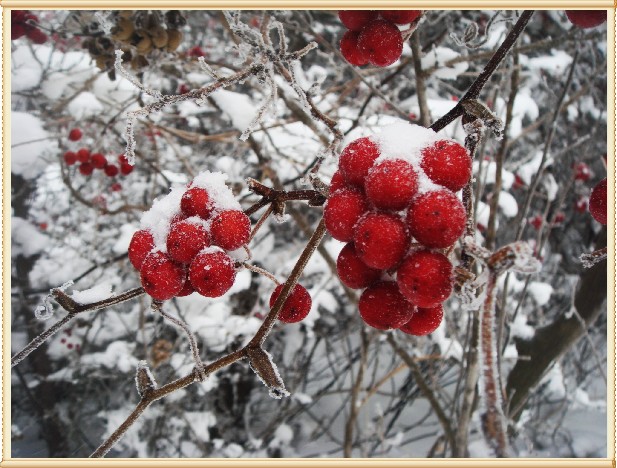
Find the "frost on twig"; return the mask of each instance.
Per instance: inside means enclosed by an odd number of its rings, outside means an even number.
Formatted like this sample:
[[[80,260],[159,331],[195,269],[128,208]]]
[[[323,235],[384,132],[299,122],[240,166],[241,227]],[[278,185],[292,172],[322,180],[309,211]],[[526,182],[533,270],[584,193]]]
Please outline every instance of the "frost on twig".
[[[460,102],[466,114],[480,120],[484,126],[492,131],[498,141],[503,138],[504,125],[502,120],[497,117],[485,104],[475,99],[466,99]]]
[[[134,76],[126,70],[122,64],[122,57],[124,53],[120,48],[114,51],[116,56],[114,65],[116,70],[125,78],[129,81],[136,87],[146,94],[151,96],[156,99],[160,99],[164,96],[160,92],[146,87]]]
[[[143,360],[138,363],[135,380],[138,393],[142,397],[153,390],[157,389],[157,384],[154,377],[151,372],[147,363],[147,361]]]
[[[290,395],[285,386],[276,366],[272,360],[272,356],[266,351],[258,347],[250,347],[246,349],[249,362],[251,368],[265,385],[268,387],[270,396],[274,398],[279,399]]]
[[[602,248],[591,253],[587,253],[583,254],[579,257],[581,261],[584,268],[590,268],[599,263],[607,259],[607,247]]]
[[[34,312],[36,319],[41,320],[46,320],[50,318],[53,314],[53,307],[51,301],[55,295],[57,290],[63,292],[71,286],[73,285],[73,281],[68,281],[61,286],[50,291],[43,300],[43,303],[37,306]]]

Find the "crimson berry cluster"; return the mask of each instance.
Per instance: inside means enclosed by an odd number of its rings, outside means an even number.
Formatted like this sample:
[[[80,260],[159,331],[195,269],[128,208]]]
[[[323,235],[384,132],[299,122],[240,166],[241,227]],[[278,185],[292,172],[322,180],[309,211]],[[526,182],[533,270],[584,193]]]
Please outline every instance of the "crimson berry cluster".
[[[30,12],[22,10],[13,10],[11,13],[11,40],[16,40],[26,35],[34,44],[42,44],[48,41],[48,36],[43,31],[36,27],[34,23],[38,23],[38,17]]]
[[[433,332],[441,322],[443,314],[442,303],[450,296],[452,289],[452,265],[442,250],[451,247],[462,234],[466,223],[466,213],[462,203],[455,195],[471,178],[472,162],[467,150],[455,141],[439,138],[431,129],[402,123],[385,128],[380,136],[360,138],[350,143],[341,153],[338,170],[332,178],[329,198],[324,210],[324,219],[329,233],[336,239],[346,243],[337,260],[337,269],[342,282],[350,288],[365,289],[359,300],[360,315],[368,325],[382,330],[399,329],[408,334],[423,335]]]
[[[231,191],[225,184],[225,176],[220,173],[204,172],[196,177],[187,187],[174,189],[166,196],[156,201],[151,209],[143,215],[141,222],[143,228],[134,234],[128,249],[129,260],[140,273],[142,286],[151,297],[158,300],[167,300],[177,296],[187,296],[195,291],[206,297],[219,297],[226,293],[234,283],[236,275],[235,263],[228,253],[241,247],[249,241],[251,229],[250,220],[240,208]]]
[[[390,65],[400,58],[403,48],[403,37],[398,25],[405,25],[416,21],[423,13],[419,10],[402,10],[386,11],[364,10],[342,10],[338,12],[341,21],[348,29],[341,39],[340,48],[342,54],[351,65],[361,66],[370,63],[376,66],[383,67]]]

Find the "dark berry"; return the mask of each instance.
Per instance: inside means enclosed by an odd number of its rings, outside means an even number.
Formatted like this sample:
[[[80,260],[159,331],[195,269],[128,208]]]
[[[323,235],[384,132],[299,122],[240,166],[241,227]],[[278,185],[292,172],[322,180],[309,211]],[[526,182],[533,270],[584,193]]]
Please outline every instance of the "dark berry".
[[[589,211],[595,220],[604,225],[607,225],[607,177],[598,183],[592,190],[589,200]]]
[[[452,264],[442,253],[421,250],[413,253],[404,260],[397,271],[397,283],[402,294],[411,302],[418,307],[427,308],[433,307],[445,301],[450,295],[452,291]]]
[[[81,174],[87,176],[91,175],[93,172],[94,168],[90,163],[86,162],[80,164],[78,169]]]
[[[351,189],[343,188],[333,193],[326,202],[324,209],[324,219],[326,228],[332,237],[343,242],[348,242],[352,240],[354,227],[360,218],[368,208],[368,204],[362,193],[356,189]]]
[[[571,23],[578,27],[583,29],[596,27],[606,22],[607,20],[607,14],[606,10],[566,10],[565,13]]]
[[[358,46],[358,41],[359,33],[355,31],[347,31],[340,40],[340,50],[345,59],[351,64],[357,66],[362,66],[368,64],[368,59]]]
[[[123,186],[119,183],[113,183],[110,187],[110,188],[112,192],[116,192],[121,191],[122,187]]]
[[[456,142],[447,140],[441,140],[436,142],[432,145],[422,150],[422,158],[421,167],[429,178],[434,182],[456,192],[461,189],[467,184],[471,177],[472,169],[472,161],[467,150],[463,146]]]
[[[403,48],[402,34],[396,25],[386,20],[378,19],[371,22],[364,27],[360,33],[358,40],[358,47],[365,55],[371,63],[377,66],[384,67],[392,64],[400,58]]]
[[[378,17],[378,12],[373,10],[339,10],[338,15],[340,20],[349,30],[354,31],[359,31],[367,24]]]
[[[367,136],[356,140],[347,145],[341,153],[339,161],[339,170],[347,182],[363,189],[364,184],[364,180],[375,161],[380,155],[379,147],[372,141]]]
[[[103,154],[99,153],[95,153],[91,155],[91,161],[90,161],[94,168],[100,169],[104,168],[107,164],[107,160],[105,156]]]
[[[77,156],[74,152],[70,151],[69,151],[65,153],[63,157],[66,164],[69,165],[74,165],[77,161]]]
[[[353,289],[361,289],[369,286],[381,278],[381,270],[372,268],[366,265],[360,258],[356,251],[353,243],[349,243],[340,251],[337,261],[337,271],[340,279],[345,285]]]
[[[104,166],[104,171],[106,175],[110,177],[114,177],[118,175],[119,171],[118,167],[116,165],[112,164],[106,164],[108,165]]]
[[[369,326],[382,330],[389,330],[398,328],[409,321],[414,311],[414,306],[405,299],[394,282],[379,282],[367,288],[361,295],[358,305],[361,317]]]
[[[421,14],[421,10],[385,10],[387,11],[380,10],[379,12],[382,17],[387,20],[391,22],[396,24],[403,25],[408,24],[416,20]]]
[[[226,293],[231,287],[235,281],[236,273],[232,259],[225,252],[215,251],[207,251],[198,254],[191,263],[189,269],[189,280],[197,292],[206,297],[219,297]]]
[[[381,162],[370,169],[365,181],[365,190],[367,198],[375,207],[385,210],[393,210],[398,211],[407,207],[410,203],[418,189],[418,180],[417,175],[410,163],[399,159],[392,159]]]
[[[403,257],[407,251],[409,238],[405,224],[398,215],[378,212],[371,212],[362,217],[355,226],[353,240],[356,251],[363,262],[370,267],[380,269],[389,269],[396,265]]]
[[[41,30],[37,28],[33,28],[26,32],[28,37],[33,43],[38,44],[43,44],[48,41],[48,36]]]
[[[543,218],[541,215],[537,215],[535,216],[529,220],[529,223],[537,230],[539,230],[542,226],[543,222]]]
[[[438,328],[442,321],[443,317],[443,306],[440,304],[431,308],[417,308],[409,321],[398,329],[407,334],[418,336],[423,336],[432,333]]]
[[[127,175],[131,173],[133,170],[134,168],[135,167],[127,163],[121,163],[120,166],[120,173],[123,175]]]
[[[76,128],[70,131],[68,137],[70,141],[79,141],[82,137],[82,132],[80,129]]]
[[[90,151],[86,148],[81,148],[76,152],[78,162],[85,163],[85,162],[89,162],[90,158]]]
[[[427,247],[438,248],[450,247],[463,234],[466,224],[466,213],[463,204],[452,192],[445,190],[438,190],[419,195],[412,201],[407,214],[407,225],[412,236],[420,243]]]
[[[141,282],[145,292],[155,299],[160,300],[167,300],[172,298],[178,294],[183,288],[186,276],[185,268],[171,259],[167,254],[159,251],[153,251],[144,260],[140,268],[141,278]]]
[[[247,215],[241,211],[235,210],[226,210],[217,214],[212,220],[210,229],[213,243],[226,250],[235,250],[246,244],[249,240],[251,232],[251,222]]]
[[[345,179],[341,173],[340,171],[336,171],[333,175],[330,184],[329,192],[332,194],[336,191],[343,188],[349,188]]]
[[[582,162],[577,163],[573,164],[574,176],[575,180],[579,180],[583,182],[588,181],[591,177],[591,172],[589,167],[586,163]]]
[[[210,236],[204,225],[190,220],[184,220],[171,224],[166,243],[168,254],[176,261],[182,263],[190,263],[197,254],[206,247],[210,247],[211,241]]]
[[[211,202],[207,191],[203,188],[198,187],[194,187],[187,190],[182,197],[181,202],[181,208],[184,214],[188,216],[199,216],[204,219],[206,219],[210,216],[212,209]]]
[[[278,315],[278,319],[285,323],[295,323],[304,319],[310,311],[312,303],[311,297],[307,290],[303,286],[296,284],[286,300]],[[274,290],[270,298],[269,304],[271,308],[279,296],[285,284],[280,284]]]
[[[142,264],[147,255],[154,249],[154,239],[151,232],[147,230],[138,230],[133,236],[128,248],[128,257],[133,266],[138,270],[140,270]]]

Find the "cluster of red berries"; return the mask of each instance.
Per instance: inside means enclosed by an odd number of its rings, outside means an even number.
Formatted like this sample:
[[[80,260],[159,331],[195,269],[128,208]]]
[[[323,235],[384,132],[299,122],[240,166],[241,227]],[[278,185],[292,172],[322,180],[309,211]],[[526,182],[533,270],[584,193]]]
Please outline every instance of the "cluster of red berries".
[[[342,10],[338,12],[341,22],[349,29],[343,36],[340,43],[340,51],[347,61],[353,65],[360,66],[370,63],[376,66],[383,67],[390,65],[400,58],[403,48],[403,37],[398,25],[405,25],[414,22],[421,16],[422,12],[418,10],[402,10],[386,11],[364,10]]]
[[[356,289],[366,288],[360,297],[359,308],[363,320],[369,325],[382,330],[399,329],[409,334],[422,335],[433,332],[440,323],[443,313],[442,304],[452,292],[452,264],[440,250],[451,247],[464,232],[467,211],[454,193],[464,187],[471,177],[472,161],[466,149],[455,141],[440,139],[429,129],[409,124],[395,124],[376,138],[360,138],[350,143],[341,153],[338,170],[332,179],[329,198],[324,210],[324,219],[329,233],[336,239],[347,243],[339,255],[337,262],[338,275],[346,286]]]
[[[25,35],[35,44],[42,44],[48,41],[48,36],[41,30],[34,25],[34,23],[38,23],[38,17],[28,11],[20,10],[13,10],[11,13],[11,40],[19,39]]]
[[[566,10],[565,12],[568,19],[573,25],[583,29],[592,28],[601,25],[607,21],[607,10]]]
[[[174,189],[165,197],[156,201],[153,206],[142,218],[142,229],[134,234],[128,249],[129,260],[141,275],[141,282],[147,294],[158,300],[167,300],[177,296],[187,296],[195,291],[206,297],[219,297],[226,293],[235,282],[236,270],[234,260],[225,252],[238,249],[249,241],[252,223],[240,208],[231,191],[225,184],[223,174],[206,172],[196,177],[186,188]]]
[[[118,156],[118,165],[109,162],[104,154],[100,153],[91,153],[90,149],[86,148],[82,148],[76,151],[67,151],[63,156],[64,162],[69,166],[79,163],[78,169],[81,174],[85,176],[91,176],[95,169],[101,169],[109,177],[114,177],[119,174],[126,175],[130,174],[133,170],[134,166],[128,163],[127,159],[123,154]],[[74,141],[78,141],[82,135],[80,129],[72,129],[69,135],[69,140]],[[113,184],[112,189],[114,192],[118,189],[117,184]]]

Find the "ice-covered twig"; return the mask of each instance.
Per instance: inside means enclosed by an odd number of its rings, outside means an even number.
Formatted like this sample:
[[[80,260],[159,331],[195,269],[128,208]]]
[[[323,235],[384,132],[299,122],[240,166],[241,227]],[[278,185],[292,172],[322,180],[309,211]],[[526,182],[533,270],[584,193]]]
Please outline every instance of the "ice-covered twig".
[[[133,75],[126,70],[122,64],[122,57],[124,53],[120,48],[115,51],[115,60],[114,65],[116,70],[125,78],[129,81],[136,87],[146,94],[151,96],[156,99],[160,99],[164,96],[159,91],[148,88],[142,83]]]
[[[136,386],[140,397],[142,397],[153,390],[157,388],[157,384],[152,374],[146,360],[141,360],[143,361],[139,361],[135,376]]]
[[[590,253],[581,254],[580,259],[584,268],[590,268],[599,263],[607,259],[607,247],[605,247]]]

